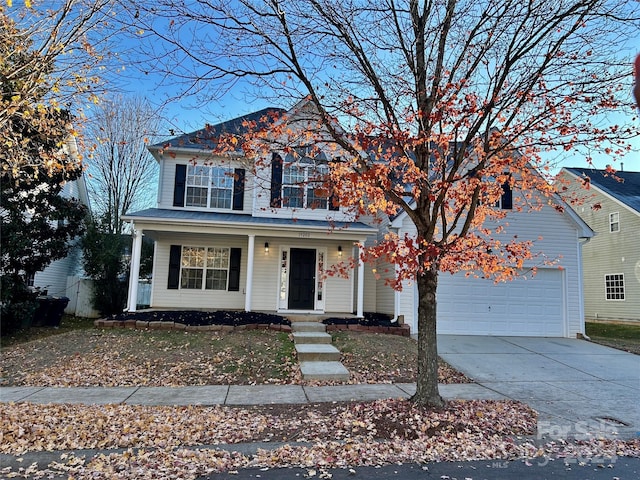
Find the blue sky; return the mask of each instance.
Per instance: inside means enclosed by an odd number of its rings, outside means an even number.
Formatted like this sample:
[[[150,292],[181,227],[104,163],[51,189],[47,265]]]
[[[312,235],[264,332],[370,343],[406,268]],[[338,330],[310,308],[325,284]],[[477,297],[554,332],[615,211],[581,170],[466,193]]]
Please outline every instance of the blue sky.
[[[138,67],[129,65],[119,69],[112,77],[126,93],[133,93],[145,96],[155,105],[163,108],[162,112],[166,122],[166,131],[159,132],[160,136],[169,135],[171,128],[176,134],[198,130],[206,123],[214,124],[271,106],[288,108],[288,103],[278,104],[261,99],[252,93],[252,87],[248,82],[238,81],[232,89],[216,100],[204,101],[194,95],[188,96],[180,96],[180,86],[173,80],[154,73],[149,60]],[[632,99],[632,78],[631,74],[633,62],[636,52],[640,52],[640,36],[628,40],[626,50],[618,53],[622,62],[629,65],[628,92],[629,105],[625,110],[603,116],[598,122],[603,126],[618,124],[632,124],[640,131],[640,121],[637,111],[630,106]],[[559,152],[555,157],[549,159],[560,166],[587,167],[583,153],[569,152]],[[624,163],[624,170],[640,171],[640,133],[632,145],[633,151],[620,160]],[[615,168],[620,168],[620,162],[612,162],[611,158],[601,152],[591,152],[596,168],[605,168],[607,164],[613,164]],[[120,45],[125,55],[136,41],[135,36]],[[145,69],[148,73],[142,73],[140,69]]]
[[[163,116],[167,121],[167,131],[162,133],[168,134],[170,127],[177,133],[194,131],[203,127],[205,123],[214,124],[270,106],[287,108],[288,104],[275,105],[271,102],[255,98],[247,93],[251,86],[239,82],[234,89],[221,98],[204,104],[194,97],[183,97],[166,102],[168,98],[179,96],[178,88],[170,85],[158,87],[159,79],[152,75],[140,75],[128,81],[124,88],[129,92],[144,95],[155,105],[163,107]],[[611,163],[619,170],[621,161],[626,171],[640,171],[640,134],[632,143],[633,151],[618,161],[612,162],[611,157],[596,151],[592,153],[595,167],[602,169]],[[640,131],[640,117],[637,110],[630,107],[626,110],[610,114],[602,119],[602,125],[632,123]],[[552,160],[560,166],[577,167],[587,167],[584,155],[572,151],[556,153]],[[632,86],[630,76],[628,92],[630,103],[632,96],[631,90]],[[631,68],[633,58],[631,55],[629,60]],[[128,74],[132,73],[129,69]]]

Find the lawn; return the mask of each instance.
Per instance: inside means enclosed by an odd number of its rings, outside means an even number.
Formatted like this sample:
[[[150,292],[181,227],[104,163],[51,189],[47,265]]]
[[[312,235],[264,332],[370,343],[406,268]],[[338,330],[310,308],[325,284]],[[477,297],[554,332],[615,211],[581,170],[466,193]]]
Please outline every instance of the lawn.
[[[586,333],[593,342],[640,355],[640,325],[617,324],[601,323],[596,323],[586,322]]]
[[[14,466],[0,467],[0,476],[42,478],[58,475],[80,479],[195,478],[249,467],[266,469],[291,466],[307,467],[308,477],[331,478],[324,468],[349,466],[355,476],[358,466],[474,459],[527,459],[540,462],[547,456],[576,458],[629,456],[640,455],[640,440],[625,442],[614,439],[585,441],[581,443],[553,442],[541,445],[530,439],[536,433],[537,413],[518,401],[451,401],[442,409],[421,408],[406,400],[389,399],[370,402],[323,403],[300,405],[268,405],[251,407],[203,406],[174,407],[168,406],[33,404],[26,402],[0,404],[0,453],[19,456]],[[284,332],[251,330],[228,332],[190,332],[91,328],[91,322],[65,318],[60,329],[35,328],[1,345],[2,376],[6,385],[194,385],[218,383],[300,383],[291,337]],[[352,372],[354,382],[389,381],[410,381],[415,378],[416,342],[406,337],[358,332],[341,332],[333,334],[334,344],[343,351],[343,361]],[[56,461],[43,465],[21,465],[22,454],[40,451],[59,451]],[[443,363],[440,367],[440,380],[461,382],[465,378]],[[234,451],[233,443],[265,441],[254,453]],[[84,449],[102,449],[97,455]]]
[[[230,332],[199,332],[115,329],[104,330],[91,327],[91,322],[65,317],[60,329],[34,327],[2,345],[0,375],[3,385],[64,386],[172,386],[242,384],[303,384],[291,337],[288,333],[268,330],[238,330]],[[334,343],[343,353],[342,360],[352,375],[351,383],[412,382],[416,379],[417,345],[414,339],[399,336],[358,332],[342,332],[334,334]],[[470,380],[441,361],[439,376],[439,383],[463,383]]]

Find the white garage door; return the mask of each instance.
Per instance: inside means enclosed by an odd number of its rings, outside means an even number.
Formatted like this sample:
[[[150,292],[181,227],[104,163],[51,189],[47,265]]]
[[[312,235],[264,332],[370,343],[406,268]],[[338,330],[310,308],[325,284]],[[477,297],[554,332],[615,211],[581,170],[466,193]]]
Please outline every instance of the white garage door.
[[[564,333],[563,272],[557,269],[539,269],[535,277],[524,279],[520,278],[504,283],[495,284],[490,280],[467,278],[462,275],[441,274],[439,278],[437,301],[438,305],[438,333],[449,334],[563,337]]]

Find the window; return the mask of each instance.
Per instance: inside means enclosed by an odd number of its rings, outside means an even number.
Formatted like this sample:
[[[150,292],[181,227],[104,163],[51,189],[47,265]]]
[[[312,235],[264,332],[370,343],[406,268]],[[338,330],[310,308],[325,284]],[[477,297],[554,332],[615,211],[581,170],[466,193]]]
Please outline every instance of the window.
[[[610,232],[618,232],[620,229],[619,212],[609,213],[609,220]]]
[[[294,163],[292,164],[285,164],[283,168],[282,187],[282,207],[299,208],[327,209],[329,205],[328,190],[322,185],[329,172],[327,164],[308,164]]]
[[[615,274],[605,275],[605,280],[606,300],[625,300],[624,281],[624,274],[620,273],[621,274]]]
[[[234,178],[234,173],[231,168],[219,166],[209,166],[189,165],[187,169],[186,184],[186,198],[185,205],[198,207],[224,209],[231,209],[232,205]]]
[[[210,248],[184,246],[182,249],[180,287],[184,289],[227,290],[227,282],[228,278],[230,253],[229,248],[209,247]]]

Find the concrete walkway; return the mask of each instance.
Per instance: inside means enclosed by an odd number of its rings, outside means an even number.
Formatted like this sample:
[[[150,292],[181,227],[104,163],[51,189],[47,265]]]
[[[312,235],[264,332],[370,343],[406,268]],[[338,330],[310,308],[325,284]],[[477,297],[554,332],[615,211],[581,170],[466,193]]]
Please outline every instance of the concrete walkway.
[[[551,438],[588,438],[593,435],[628,438],[640,435],[640,356],[603,346],[583,340],[555,338],[511,337],[488,337],[449,335],[439,335],[438,340],[439,355],[451,365],[474,379],[478,385],[487,388],[500,396],[525,402],[539,413],[538,424],[538,433]]]
[[[204,406],[221,405],[245,405],[296,404],[320,402],[364,401],[388,398],[409,398],[415,391],[415,384],[361,384],[359,385],[316,386],[282,385],[264,385],[244,386],[240,385],[169,387],[0,387],[0,402],[13,402],[87,404],[169,405],[200,405]],[[455,385],[440,385],[440,393],[447,399],[493,399],[502,397],[486,387],[475,384],[459,384]]]

